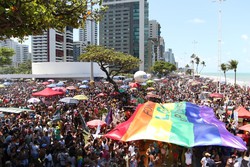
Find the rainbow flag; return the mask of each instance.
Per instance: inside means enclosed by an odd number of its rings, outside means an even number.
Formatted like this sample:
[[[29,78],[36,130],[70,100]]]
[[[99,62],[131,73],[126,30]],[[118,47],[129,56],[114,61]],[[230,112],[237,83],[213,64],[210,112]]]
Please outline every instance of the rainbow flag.
[[[151,102],[147,102],[139,105],[136,110],[129,120],[120,124],[115,128],[105,135],[105,136],[115,140],[129,141],[145,139],[148,140],[154,140],[171,143],[187,147],[202,146],[214,145],[221,146],[226,146],[236,148],[242,150],[246,150],[246,146],[242,139],[232,134],[225,128],[225,124],[216,118],[214,112],[211,108],[204,106],[199,106],[188,102],[172,103],[168,103],[162,104]]]

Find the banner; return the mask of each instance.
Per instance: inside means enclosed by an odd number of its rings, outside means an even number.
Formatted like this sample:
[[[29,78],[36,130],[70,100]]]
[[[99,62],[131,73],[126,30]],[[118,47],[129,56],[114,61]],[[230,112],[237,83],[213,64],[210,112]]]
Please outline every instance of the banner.
[[[194,104],[188,102],[172,103],[160,104],[158,103],[148,102],[137,106],[136,110],[132,116],[127,121],[120,124],[115,128],[105,135],[105,136],[115,140],[129,141],[138,140],[153,140],[171,143],[187,147],[202,146],[214,145],[221,146],[226,146],[235,148],[243,150],[246,150],[246,146],[242,139],[232,134],[225,128],[225,124],[216,118],[214,112],[211,108],[204,106],[198,106]]]

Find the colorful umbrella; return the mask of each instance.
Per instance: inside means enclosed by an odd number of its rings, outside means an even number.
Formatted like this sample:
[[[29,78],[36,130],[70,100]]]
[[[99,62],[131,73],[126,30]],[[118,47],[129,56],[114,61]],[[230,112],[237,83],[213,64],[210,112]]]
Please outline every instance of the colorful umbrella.
[[[61,102],[69,104],[77,104],[80,102],[76,99],[71,97],[66,97],[59,100],[59,102]]]
[[[153,87],[149,87],[145,90],[150,91],[152,91],[157,90]]]
[[[49,85],[49,82],[45,81],[46,82],[42,82],[43,85]]]
[[[235,136],[226,129],[225,124],[216,118],[213,109],[205,106],[199,106],[189,102],[171,103],[160,104],[160,103],[147,102],[138,106],[136,110],[132,116],[126,121],[120,124],[104,136],[116,140],[126,141],[143,140],[153,140],[176,144],[187,147],[204,146],[214,145],[217,146],[223,146],[230,147],[242,150],[247,150],[246,145],[243,140],[236,136]]]
[[[52,88],[57,87],[56,84],[51,84],[47,85],[48,88]]]
[[[106,124],[107,123],[101,120],[95,119],[96,120],[92,120],[87,122],[87,126],[91,128],[94,128],[100,125],[101,126],[105,126]]]
[[[31,98],[26,102],[31,103],[39,103],[40,101],[40,99],[38,98]]]
[[[250,132],[250,124],[245,124],[247,125],[244,125],[238,128],[241,130]]]
[[[223,98],[223,94],[217,93],[213,93],[209,95],[211,98]]]
[[[73,97],[74,99],[81,100],[88,100],[88,97],[85,95],[77,95]]]
[[[66,89],[71,90],[76,90],[76,87],[74,86],[69,86],[67,87],[66,88]]]
[[[87,85],[80,85],[79,88],[84,89],[86,89],[90,87]]]
[[[103,97],[108,95],[105,93],[100,93],[95,97]]]
[[[64,87],[54,87],[51,89],[57,91],[62,92],[66,92],[67,89]]]

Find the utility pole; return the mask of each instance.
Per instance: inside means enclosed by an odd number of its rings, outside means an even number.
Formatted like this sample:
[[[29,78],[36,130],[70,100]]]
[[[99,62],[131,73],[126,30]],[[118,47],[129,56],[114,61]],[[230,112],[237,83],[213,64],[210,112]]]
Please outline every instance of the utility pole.
[[[90,64],[90,81],[94,81],[94,74],[93,61],[91,61]],[[93,39],[93,20],[91,17],[90,20],[91,28],[90,26],[91,29],[90,34],[91,32],[90,40],[90,44],[93,45],[94,44]],[[91,6],[91,15],[93,10],[92,4],[90,4]]]
[[[218,70],[218,79],[217,92],[220,93],[221,89],[221,67],[220,69],[221,61],[221,52],[222,36],[222,12],[221,5],[223,1],[226,1],[224,0],[217,0],[212,2],[219,2],[218,13],[218,68],[217,66]]]

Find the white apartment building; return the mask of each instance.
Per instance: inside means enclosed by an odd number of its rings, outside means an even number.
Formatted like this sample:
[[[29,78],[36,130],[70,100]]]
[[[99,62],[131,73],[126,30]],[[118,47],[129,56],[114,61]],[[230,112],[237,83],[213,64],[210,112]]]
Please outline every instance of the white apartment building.
[[[81,41],[87,44],[92,44],[97,45],[98,43],[98,25],[95,21],[91,20],[86,20],[85,26],[84,29],[82,28],[79,29],[79,41]]]
[[[27,45],[20,44],[17,42],[11,39],[5,39],[7,40],[0,41],[0,47],[4,47],[11,48],[15,51],[15,53],[12,58],[12,66],[17,67],[19,64],[24,62],[30,59],[29,52],[29,46]]]
[[[31,38],[32,48],[32,62],[60,62],[73,61],[73,30],[74,29],[66,27],[64,32],[60,32],[54,29],[50,29],[41,35],[32,36]]]

